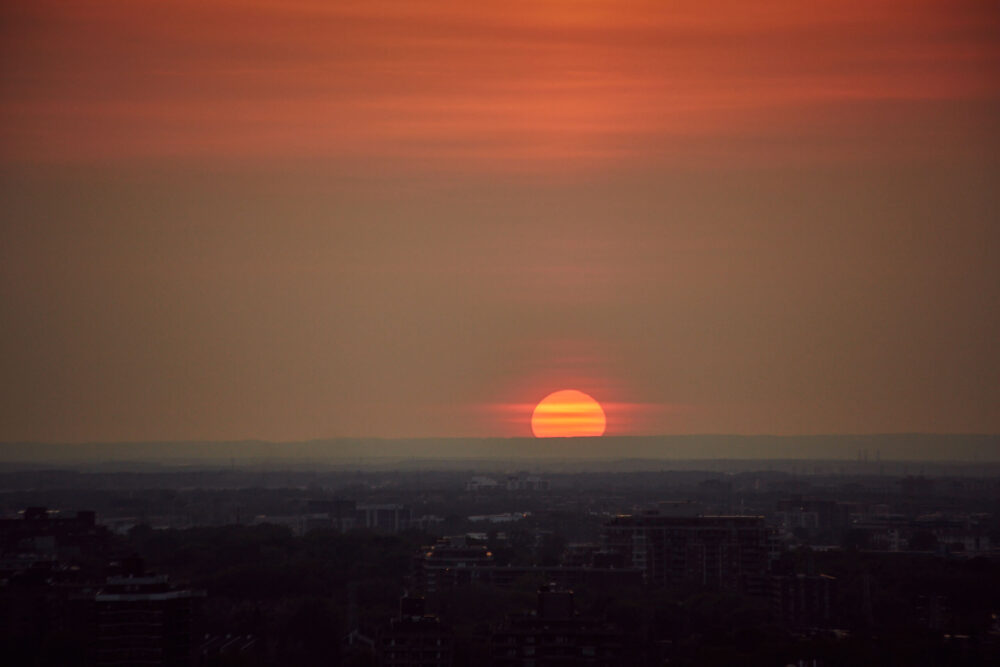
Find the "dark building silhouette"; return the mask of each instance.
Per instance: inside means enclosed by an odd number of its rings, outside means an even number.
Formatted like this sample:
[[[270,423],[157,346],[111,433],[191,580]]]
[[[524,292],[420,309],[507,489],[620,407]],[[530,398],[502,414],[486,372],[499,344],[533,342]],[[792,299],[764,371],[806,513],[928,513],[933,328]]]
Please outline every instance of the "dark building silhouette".
[[[904,497],[911,499],[925,499],[931,496],[933,492],[933,480],[927,478],[922,475],[917,476],[907,476],[899,481],[901,493]]]
[[[357,528],[362,528],[391,533],[402,531],[410,527],[411,519],[411,508],[398,504],[359,504],[352,500],[335,499],[337,500],[310,500],[308,504],[308,513],[305,518],[305,529],[332,529],[344,532]]]
[[[844,530],[850,522],[850,505],[832,500],[809,498],[805,498],[801,495],[794,495],[788,498],[777,501],[775,509],[775,518],[777,522],[788,530],[803,528],[811,532],[822,530]]]
[[[655,511],[639,515],[620,515],[606,524],[602,534],[605,550],[620,553],[625,564],[643,571],[646,583],[655,586],[674,587],[686,584],[724,590],[736,590],[754,594],[764,594],[768,567],[768,530],[762,516],[712,516],[688,517],[666,516]]]
[[[484,581],[500,588],[511,587],[526,579],[545,580],[554,583],[561,588],[586,588],[590,590],[611,590],[629,587],[641,587],[643,583],[643,574],[639,569],[631,568],[579,567],[557,566],[502,567],[487,568],[484,573],[485,577]]]
[[[433,545],[427,547],[416,555],[414,563],[414,584],[421,593],[433,594],[443,589],[474,583],[484,583],[490,579],[490,573],[486,571],[494,565],[493,554],[483,545],[468,544],[464,539],[444,538]]]
[[[549,491],[551,487],[550,481],[541,477],[536,475],[531,475],[523,472],[516,475],[508,476],[506,482],[506,489],[509,491],[528,491],[532,492],[545,491]]]
[[[47,554],[51,556],[69,557],[94,554],[104,548],[109,538],[109,532],[105,527],[96,524],[96,514],[91,511],[81,511],[70,517],[62,517],[59,512],[42,507],[28,507],[19,519],[0,519],[0,553],[6,554],[27,553]]]
[[[772,614],[787,624],[794,627],[828,627],[837,617],[837,603],[838,583],[836,578],[826,575],[791,574],[770,577],[770,601]]]
[[[261,648],[261,642],[254,635],[208,635],[204,637],[198,650],[198,667],[213,667],[217,665],[226,665],[234,663],[241,665],[248,665],[263,664],[263,658]]]
[[[450,628],[444,625],[437,616],[426,614],[425,598],[404,596],[400,601],[400,611],[398,616],[390,620],[389,624],[378,632],[375,642],[375,654],[377,664],[386,667],[449,667],[452,663],[454,644],[454,635]]]
[[[590,543],[569,543],[563,551],[562,560],[562,564],[566,566],[575,567],[583,567],[593,565],[594,555],[599,551],[599,545]]]
[[[539,588],[537,609],[534,613],[508,616],[504,623],[493,633],[491,640],[492,664],[500,666],[522,666],[545,667],[559,665],[584,665],[607,666],[624,664],[623,635],[612,626],[597,620],[582,618],[575,613],[573,591],[560,589],[553,584]]]
[[[416,590],[427,595],[432,595],[443,590],[475,583],[500,587],[510,587],[527,578],[533,578],[552,582],[563,588],[586,587],[600,589],[642,585],[642,570],[630,567],[555,566],[497,566],[492,554],[485,546],[469,544],[460,538],[444,538],[436,544],[423,549],[414,557],[413,582]]]
[[[93,598],[96,629],[96,663],[102,666],[131,665],[182,666],[191,665],[194,657],[195,620],[204,591],[180,589],[170,584],[167,575],[155,575],[142,572],[141,563],[132,563],[126,575],[109,577]]]
[[[917,598],[915,606],[916,618],[918,624],[923,628],[935,631],[941,631],[946,629],[946,620],[948,615],[947,600],[947,596],[935,595],[922,595]]]

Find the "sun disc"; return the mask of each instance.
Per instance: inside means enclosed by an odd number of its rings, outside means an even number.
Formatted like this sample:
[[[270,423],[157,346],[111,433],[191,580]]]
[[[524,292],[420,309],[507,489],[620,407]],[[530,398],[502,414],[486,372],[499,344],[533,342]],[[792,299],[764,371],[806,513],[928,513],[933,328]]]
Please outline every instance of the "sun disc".
[[[534,437],[591,437],[604,435],[606,427],[606,417],[602,407],[594,398],[583,392],[576,390],[561,390],[548,395],[537,404],[532,414],[531,425]]]

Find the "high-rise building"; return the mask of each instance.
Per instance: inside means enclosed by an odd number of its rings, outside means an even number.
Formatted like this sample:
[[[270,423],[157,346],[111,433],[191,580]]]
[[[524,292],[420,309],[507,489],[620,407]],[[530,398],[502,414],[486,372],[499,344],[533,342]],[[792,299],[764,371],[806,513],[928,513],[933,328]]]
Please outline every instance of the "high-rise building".
[[[492,664],[500,666],[529,665],[540,667],[560,665],[582,665],[605,666],[625,664],[622,633],[612,626],[599,620],[584,618],[575,613],[573,591],[560,589],[553,584],[539,588],[537,608],[534,613],[509,616],[491,637]]]
[[[398,504],[358,504],[353,500],[309,500],[308,512],[305,518],[305,530],[324,529],[332,529],[344,532],[357,528],[363,528],[388,533],[395,533],[409,528],[411,521],[411,508]]]
[[[194,649],[194,626],[198,600],[206,594],[202,591],[180,589],[170,584],[167,576],[140,574],[110,577],[94,597],[97,664],[103,666],[183,666],[192,664]]]
[[[437,616],[426,614],[424,598],[405,596],[400,600],[400,613],[379,631],[375,644],[376,663],[385,667],[449,667],[452,663],[454,634]]]
[[[367,528],[383,532],[395,533],[409,528],[411,512],[408,507],[398,504],[359,504],[357,508],[358,516],[358,524]]]
[[[468,543],[464,538],[444,538],[434,545],[427,547],[417,554],[414,561],[414,583],[418,591],[427,594],[434,594],[443,589],[473,583],[487,581],[494,562],[493,556],[486,546]]]
[[[621,555],[624,565],[642,569],[647,585],[673,587],[689,585],[726,590],[737,590],[753,594],[766,594],[766,577],[768,569],[768,530],[761,516],[701,516],[697,517],[667,516],[654,511],[638,515],[620,515],[604,525],[602,536],[604,550]]]
[[[623,587],[637,587],[642,585],[642,572],[632,567],[612,566],[520,566],[497,565],[491,552],[483,545],[470,543],[464,536],[442,538],[434,545],[425,547],[415,556],[412,575],[413,586],[421,593],[431,596],[444,590],[471,584],[491,585],[502,588],[515,586],[524,579],[540,579],[555,583],[561,587],[586,587],[590,589],[612,590]]]

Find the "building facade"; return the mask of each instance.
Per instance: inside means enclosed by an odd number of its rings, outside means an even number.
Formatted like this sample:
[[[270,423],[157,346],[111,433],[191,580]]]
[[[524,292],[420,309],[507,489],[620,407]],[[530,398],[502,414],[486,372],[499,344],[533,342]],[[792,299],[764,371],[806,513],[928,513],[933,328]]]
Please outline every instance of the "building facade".
[[[667,516],[653,511],[641,515],[624,515],[616,517],[606,524],[602,532],[603,548],[609,552],[619,554],[625,565],[641,570],[648,585],[667,588],[688,585],[723,590],[735,590],[753,594],[766,594],[769,548],[768,529],[762,516],[709,516],[689,517]]]
[[[425,595],[434,595],[440,591],[471,584],[491,585],[500,588],[514,587],[527,581],[543,581],[555,583],[562,588],[585,587],[598,590],[609,590],[625,587],[640,587],[643,582],[643,571],[632,567],[566,566],[519,566],[497,565],[491,552],[484,545],[470,544],[465,539],[443,538],[437,544],[423,548],[415,557],[412,576],[414,589]]]
[[[537,609],[534,613],[510,616],[492,634],[490,651],[493,665],[545,667],[559,665],[582,665],[605,666],[628,664],[625,660],[623,635],[612,626],[598,620],[583,618],[575,613],[573,592],[553,585],[547,585],[539,589]]]
[[[171,585],[166,576],[140,575],[132,576],[110,577],[94,597],[94,607],[96,622],[96,663],[101,666],[164,666],[179,667],[192,664],[194,652],[194,632],[195,618],[200,600],[205,594],[201,591],[179,589]]]
[[[444,625],[437,616],[427,614],[424,597],[402,597],[400,604],[400,613],[378,632],[375,642],[375,656],[377,664],[384,667],[449,667],[453,660],[454,635],[450,628]]]
[[[395,533],[411,528],[411,511],[409,507],[399,504],[359,504],[351,500],[337,499],[333,500],[310,500],[308,504],[308,512],[305,516],[305,530],[330,529],[345,532],[358,528],[374,530],[386,533]]]
[[[770,577],[770,603],[772,615],[793,627],[829,627],[836,617],[837,601],[837,579],[825,574],[814,575],[798,574],[775,576]]]

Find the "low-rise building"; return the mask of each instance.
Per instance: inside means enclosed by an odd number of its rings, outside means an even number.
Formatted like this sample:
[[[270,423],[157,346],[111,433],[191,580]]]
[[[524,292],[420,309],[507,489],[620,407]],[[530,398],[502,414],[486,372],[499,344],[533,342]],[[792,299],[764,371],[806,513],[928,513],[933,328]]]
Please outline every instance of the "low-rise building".
[[[550,490],[550,481],[539,476],[522,473],[521,474],[508,476],[506,483],[506,487],[508,491],[526,491],[533,492],[546,491]]]
[[[495,480],[491,478],[483,476],[473,476],[465,485],[465,490],[471,492],[478,492],[499,490],[500,484]]]
[[[0,519],[0,554],[19,554],[34,553],[63,558],[99,553],[106,547],[110,538],[110,531],[104,526],[97,524],[95,511],[80,511],[71,516],[63,516],[58,510],[50,510],[44,507],[28,507],[19,518]]]

